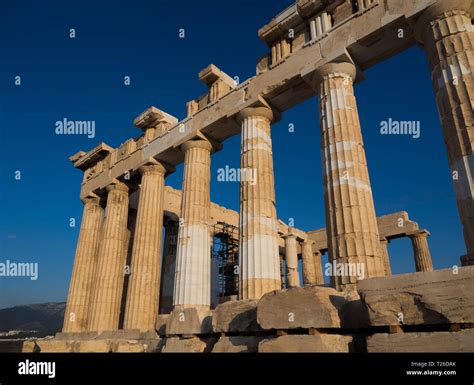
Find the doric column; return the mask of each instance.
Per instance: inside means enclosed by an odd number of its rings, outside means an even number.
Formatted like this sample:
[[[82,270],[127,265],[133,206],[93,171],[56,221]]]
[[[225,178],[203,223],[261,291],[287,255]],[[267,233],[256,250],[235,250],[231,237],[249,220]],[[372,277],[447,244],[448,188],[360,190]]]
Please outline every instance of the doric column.
[[[322,254],[319,250],[313,253],[315,276],[316,279],[315,282],[316,285],[324,285],[324,279],[322,263]]]
[[[127,227],[129,203],[128,188],[125,184],[117,182],[106,187],[108,192],[105,216],[102,232],[97,261],[97,267],[94,281],[95,281],[90,312],[90,318],[88,326],[88,331],[94,331],[115,330],[118,328],[126,261]]]
[[[168,314],[171,312],[173,304],[173,295],[175,272],[176,258],[178,231],[178,222],[167,217],[164,223],[165,233],[165,237],[163,251],[163,256],[161,280],[160,299],[159,305],[160,305],[160,314]]]
[[[134,329],[142,331],[154,330],[158,311],[158,304],[160,283],[161,245],[163,214],[164,185],[165,167],[157,162],[157,164],[148,164],[138,168],[141,175],[141,182],[138,207],[132,251],[131,266],[124,321],[124,329]]]
[[[378,229],[361,130],[353,86],[356,70],[351,63],[325,64],[319,68],[313,80],[313,84],[319,95],[321,142],[323,164],[326,223],[330,261],[343,265],[359,263],[365,271],[364,278],[384,275],[383,263],[380,254]],[[347,285],[356,283],[358,277],[338,274],[333,280],[336,288],[341,289]]]
[[[388,250],[388,245],[389,241],[387,238],[383,237],[380,240],[380,248],[384,266],[385,275],[387,276],[391,276],[392,274],[391,269],[390,258]]]
[[[474,157],[473,153],[474,141],[474,116],[473,111],[474,101],[474,28],[471,22],[470,8],[472,4],[472,0],[440,0],[426,10],[418,20],[415,27],[415,34],[418,40],[425,46],[432,75],[432,82],[443,130],[444,140],[446,144],[448,158],[455,190],[458,209],[463,227],[464,237],[468,254],[461,258],[463,265],[474,265]]]
[[[415,263],[417,272],[422,272],[433,271],[432,261],[428,245],[427,238],[430,234],[427,230],[422,230],[408,235],[412,241]]]
[[[279,256],[277,223],[275,199],[272,147],[270,125],[274,118],[271,109],[264,107],[246,108],[239,113],[238,118],[241,123],[241,170],[240,193],[240,228],[239,251],[240,279],[240,299],[258,299],[264,294],[271,291],[280,289]]]
[[[182,224],[179,228],[173,305],[181,308],[200,307],[204,309],[210,309],[210,264],[211,260],[210,251],[211,245],[209,224],[210,212],[210,155],[212,147],[209,142],[202,140],[189,141],[181,146],[185,154],[181,210]]]
[[[87,330],[88,316],[92,289],[93,275],[96,263],[104,211],[100,204],[100,198],[94,195],[83,199],[84,206],[82,220],[76,250],[73,269],[70,284],[66,309],[64,319],[63,332],[81,332]]]
[[[284,236],[285,240],[285,252],[287,285],[286,286],[287,288],[296,287],[300,287],[300,280],[298,268],[297,240],[295,234],[288,234]]]
[[[304,286],[309,286],[316,285],[316,274],[315,267],[313,250],[312,249],[313,241],[307,241],[309,240],[303,242],[302,249],[302,270],[303,282]]]

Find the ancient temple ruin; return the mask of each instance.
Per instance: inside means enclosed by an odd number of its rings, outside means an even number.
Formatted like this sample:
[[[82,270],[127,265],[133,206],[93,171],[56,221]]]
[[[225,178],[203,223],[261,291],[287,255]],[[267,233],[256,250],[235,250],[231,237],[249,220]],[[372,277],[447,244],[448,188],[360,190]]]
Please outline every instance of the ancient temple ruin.
[[[187,103],[187,117],[180,120],[155,107],[149,107],[133,121],[142,134],[114,148],[102,143],[88,152],[81,151],[69,158],[84,174],[80,195],[84,208],[67,303],[63,331],[52,340],[33,342],[39,351],[361,351],[416,350],[409,335],[416,334],[424,348],[441,349],[441,343],[432,343],[434,336],[422,328],[434,324],[437,338],[450,350],[473,349],[474,336],[466,325],[474,322],[474,267],[474,219],[473,148],[474,52],[473,3],[469,0],[298,0],[260,29],[257,35],[268,45],[268,54],[258,60],[255,75],[239,84],[212,63],[199,73],[199,79],[208,86],[209,92]],[[429,231],[402,212],[376,217],[354,85],[364,80],[364,70],[416,43],[423,45],[428,58],[450,166],[467,251],[458,270],[434,270],[428,245]],[[318,97],[326,227],[306,231],[289,226],[279,219],[275,204],[271,127],[287,110],[311,97]],[[235,135],[241,135],[241,169],[256,173],[256,184],[243,177],[240,182],[240,211],[235,213],[210,201],[211,156],[222,149],[222,142]],[[387,243],[403,236],[412,240],[416,274],[393,276]],[[329,284],[324,282],[322,256],[326,252],[330,263],[361,266],[363,270],[331,275]],[[165,179],[184,161],[182,191],[166,186]],[[447,302],[462,303],[462,308],[448,307]],[[421,302],[416,308],[414,296]]]

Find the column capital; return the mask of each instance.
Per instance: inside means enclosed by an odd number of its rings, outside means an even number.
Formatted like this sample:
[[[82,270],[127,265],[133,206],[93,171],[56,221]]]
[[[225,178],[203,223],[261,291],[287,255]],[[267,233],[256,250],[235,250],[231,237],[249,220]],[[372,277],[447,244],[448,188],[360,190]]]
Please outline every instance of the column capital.
[[[323,252],[322,254],[321,250],[317,250],[313,252],[313,255],[321,257],[319,256],[322,256]]]
[[[81,200],[84,205],[87,204],[94,204],[99,205],[101,200],[101,198],[95,194],[94,193],[90,193],[85,197],[81,199]]]
[[[237,114],[236,119],[239,124],[245,119],[249,117],[262,117],[268,119],[272,123],[278,119],[278,114],[274,112],[271,108],[264,106],[257,107],[247,107],[242,110]]]
[[[425,33],[430,25],[431,21],[435,20],[437,18],[447,12],[457,11],[461,11],[466,13],[469,17],[472,10],[472,0],[438,0],[437,2],[430,6],[419,16],[414,25],[414,35],[416,40],[422,44],[424,44],[425,40]]]
[[[212,151],[212,147],[211,143],[205,140],[190,140],[181,145],[181,149],[185,152],[192,148],[200,148],[210,151],[208,152]]]
[[[162,164],[157,162],[158,163],[148,163],[140,167],[139,168],[138,170],[141,175],[145,175],[154,174],[164,175],[166,173],[167,169]]]
[[[425,238],[431,235],[429,231],[425,229],[421,229],[423,230],[418,230],[406,233],[408,234],[406,235],[410,237],[410,238],[421,237],[425,237]]]
[[[110,192],[116,190],[120,191],[127,192],[129,191],[129,187],[124,183],[117,181],[115,181],[113,182],[107,186],[106,187],[107,192]]]
[[[349,62],[332,62],[323,65],[315,70],[311,78],[311,85],[313,88],[317,88],[324,78],[331,75],[334,76],[342,76],[340,77],[349,76],[353,82],[356,78],[357,71],[355,65]]]
[[[295,240],[297,239],[297,235],[291,232],[285,234],[284,233],[281,237],[286,240],[287,239],[295,239]]]

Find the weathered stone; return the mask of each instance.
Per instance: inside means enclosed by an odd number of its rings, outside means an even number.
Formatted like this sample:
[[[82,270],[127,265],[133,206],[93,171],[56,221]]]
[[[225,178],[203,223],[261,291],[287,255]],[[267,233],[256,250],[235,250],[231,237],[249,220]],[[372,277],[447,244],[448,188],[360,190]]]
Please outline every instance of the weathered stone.
[[[339,311],[346,302],[342,293],[331,288],[314,286],[313,287],[295,288],[268,293],[264,295],[258,304],[257,311],[257,319],[260,326],[264,329],[283,329],[306,328],[336,328],[340,327]]]
[[[113,331],[104,331],[98,335],[97,339],[113,339],[130,340],[151,339],[158,339],[158,334],[154,331],[141,332],[138,330],[117,330]]]
[[[166,334],[166,325],[170,315],[168,314],[158,314],[156,321],[156,323],[155,328],[159,336],[165,336]]]
[[[258,345],[263,337],[247,336],[222,336],[214,346],[212,350],[213,353],[254,353],[258,351]]]
[[[259,331],[261,329],[257,322],[257,305],[258,301],[254,300],[241,300],[239,301],[231,301],[223,303],[217,306],[213,313],[212,318],[213,332],[238,332]]]
[[[171,335],[175,334],[179,335],[194,334],[207,334],[212,332],[212,314],[210,310],[193,308],[181,308],[175,307],[168,319],[166,325],[166,334]]]
[[[61,332],[56,334],[54,338],[57,340],[88,340],[97,338],[100,334],[97,332]]]
[[[404,324],[414,325],[427,324],[470,323],[474,322],[474,298],[472,294],[474,290],[474,267],[462,267],[457,270],[457,275],[453,269],[438,270],[433,272],[424,272],[381,278],[374,278],[361,281],[358,285],[358,290],[367,311],[371,326],[395,325],[400,323],[401,316]]]
[[[36,345],[35,341],[29,340],[25,341],[23,341],[22,346],[21,352],[26,353],[32,353],[37,351],[38,349],[37,345]]]
[[[137,341],[117,341],[113,346],[113,350],[111,350],[115,353],[143,353],[147,351],[148,351],[148,345],[145,344]]]
[[[321,334],[317,335],[287,335],[269,339],[265,339],[259,343],[258,350],[260,352],[349,352],[349,346],[352,341],[352,337],[332,334]]]
[[[43,339],[36,339],[36,345],[39,352],[51,352],[56,353],[56,352],[60,353],[71,352],[73,351],[73,342],[66,340],[58,340],[51,338],[47,338]]]
[[[74,343],[74,352],[89,353],[107,353],[112,351],[111,344],[108,340],[85,340]]]
[[[171,337],[166,339],[164,347],[162,352],[167,353],[201,353],[205,350],[207,345],[204,341],[199,338],[195,337],[191,338]]]
[[[394,334],[380,333],[367,337],[367,351],[369,352],[474,352],[474,329],[467,329],[456,332],[424,332],[402,333],[392,333]]]

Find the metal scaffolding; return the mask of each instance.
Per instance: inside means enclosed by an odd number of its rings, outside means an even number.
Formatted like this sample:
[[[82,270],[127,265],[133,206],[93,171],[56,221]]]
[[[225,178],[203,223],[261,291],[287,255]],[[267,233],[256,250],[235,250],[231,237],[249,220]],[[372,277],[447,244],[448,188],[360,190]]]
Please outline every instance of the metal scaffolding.
[[[217,260],[218,272],[217,282],[218,288],[218,297],[224,297],[238,294],[238,281],[239,277],[238,266],[239,238],[239,231],[238,227],[223,222],[219,222],[213,226],[214,241],[212,248],[212,258]]]

